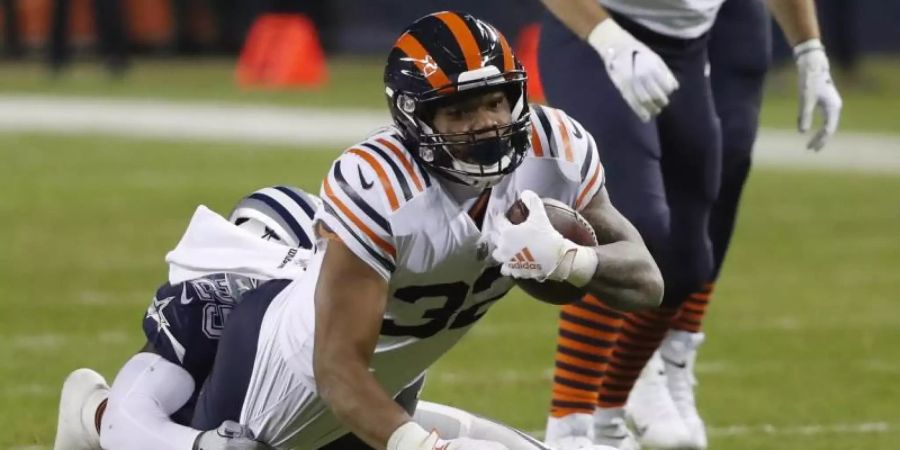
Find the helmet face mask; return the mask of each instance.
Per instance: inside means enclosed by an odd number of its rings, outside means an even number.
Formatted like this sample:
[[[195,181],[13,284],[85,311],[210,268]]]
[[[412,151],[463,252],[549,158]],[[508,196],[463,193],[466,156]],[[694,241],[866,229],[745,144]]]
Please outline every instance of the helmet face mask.
[[[386,92],[391,113],[414,157],[431,170],[454,182],[481,188],[491,187],[521,163],[530,144],[529,139],[530,118],[526,94],[526,75],[520,64],[515,60],[504,37],[490,25],[467,14],[440,12],[418,19],[402,34],[390,56],[385,71]],[[480,100],[501,91],[507,100],[504,104],[508,111],[480,126],[477,109]],[[440,109],[462,105],[455,113],[457,120],[450,122],[465,125],[460,127],[441,127],[435,125],[435,115]]]

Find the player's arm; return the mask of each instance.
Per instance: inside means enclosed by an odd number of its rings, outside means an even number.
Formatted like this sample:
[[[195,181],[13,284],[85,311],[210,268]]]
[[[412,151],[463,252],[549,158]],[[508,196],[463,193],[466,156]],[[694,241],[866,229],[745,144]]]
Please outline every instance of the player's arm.
[[[545,7],[574,33],[586,41],[592,30],[602,22],[610,17],[608,12],[595,0],[541,0]]]
[[[820,39],[820,33],[816,13],[816,9],[813,0],[768,0],[768,5],[769,9],[787,38],[790,44],[794,46],[811,39]]]
[[[579,279],[570,279],[572,283],[577,285],[584,283],[584,289],[617,309],[626,310],[658,306],[661,301],[663,292],[663,281],[660,271],[636,228],[613,206],[606,189],[602,187],[581,211],[582,215],[594,229],[599,245],[592,248],[597,262],[589,257],[586,262],[587,266],[582,272],[590,272],[590,266],[594,264],[595,270],[586,283]]]
[[[605,302],[621,310],[630,310],[658,306],[662,298],[663,284],[660,272],[637,231],[611,204],[604,188],[600,188],[581,210],[584,217],[595,230],[599,245],[591,247],[579,245],[561,235],[550,223],[542,201],[534,192],[526,190],[519,197],[529,212],[526,221],[513,225],[503,216],[498,216],[497,230],[493,237],[495,247],[492,253],[494,260],[503,262],[500,273],[516,278],[527,279],[565,281],[601,298]],[[534,264],[517,264],[516,254],[526,250]]]
[[[327,245],[315,295],[316,309],[316,323],[314,353],[314,371],[319,393],[340,421],[367,443],[377,449],[385,448],[392,433],[411,418],[383,389],[369,370],[371,359],[378,339],[383,314],[387,300],[387,281],[367,264],[362,261],[338,239],[331,239]]]
[[[767,5],[793,48],[794,56],[797,64],[799,92],[798,130],[803,133],[809,131],[812,125],[814,110],[818,107],[823,113],[823,125],[808,141],[807,148],[817,150],[823,148],[830,136],[836,132],[842,107],[842,100],[831,78],[830,67],[823,45],[820,40],[820,32],[813,0],[769,0]]]
[[[669,95],[678,88],[678,82],[663,60],[652,50],[636,39],[627,31],[620,27],[605,9],[595,0],[542,0],[546,8],[574,33],[586,41],[600,56],[613,83],[629,106],[642,121],[648,121],[668,104]]]

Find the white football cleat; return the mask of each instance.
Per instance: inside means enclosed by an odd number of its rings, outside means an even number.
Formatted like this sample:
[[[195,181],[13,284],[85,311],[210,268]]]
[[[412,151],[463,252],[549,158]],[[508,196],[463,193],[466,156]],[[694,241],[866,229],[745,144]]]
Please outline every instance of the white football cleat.
[[[663,362],[659,355],[659,352],[655,352],[644,368],[638,380],[630,393],[626,407],[626,417],[641,447],[664,450],[688,448],[691,444],[690,433],[677,408],[669,392]]]
[[[101,402],[107,398],[109,387],[103,376],[90,369],[82,368],[76,370],[69,374],[65,381],[62,389],[59,409],[58,424],[53,450],[101,450],[100,438],[95,425],[96,411]]]
[[[698,347],[704,342],[704,333],[694,333],[678,330],[669,330],[659,349],[665,368],[667,386],[676,407],[690,434],[690,441],[686,448],[693,449],[706,449],[708,444],[705,426],[697,410],[695,401],[694,388],[697,384],[697,380],[694,374],[694,369]]]
[[[620,450],[638,450],[641,448],[634,435],[629,429],[626,424],[624,408],[620,407],[616,408],[598,408],[595,411],[593,416],[594,426],[594,443],[601,446],[608,446]]]
[[[590,447],[593,443],[593,419],[591,414],[585,413],[573,413],[562,417],[548,417],[544,441],[548,446],[558,450],[577,450]]]

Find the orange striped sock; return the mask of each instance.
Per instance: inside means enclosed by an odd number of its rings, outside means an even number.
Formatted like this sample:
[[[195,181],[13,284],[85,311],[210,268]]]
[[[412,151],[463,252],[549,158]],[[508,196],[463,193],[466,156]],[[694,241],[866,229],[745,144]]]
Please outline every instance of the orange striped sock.
[[[678,313],[673,319],[671,325],[672,329],[680,330],[695,333],[700,332],[702,327],[702,321],[705,315],[714,285],[713,283],[709,283],[704,286],[702,290],[690,295],[686,301],[682,304]]]
[[[628,395],[644,366],[663,339],[676,310],[672,309],[658,309],[626,314],[623,323],[620,334],[611,353],[602,384],[598,392],[597,405],[602,408],[621,407],[625,405]]]
[[[622,322],[622,314],[606,306],[596,298],[588,295],[578,302],[561,308],[554,373],[550,416],[561,417],[574,413],[593,413],[599,388],[608,358]]]

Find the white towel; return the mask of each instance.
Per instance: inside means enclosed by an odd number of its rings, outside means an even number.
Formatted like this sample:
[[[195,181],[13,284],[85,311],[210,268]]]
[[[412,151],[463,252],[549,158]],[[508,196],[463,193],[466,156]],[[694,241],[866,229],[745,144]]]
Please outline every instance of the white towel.
[[[165,259],[169,266],[169,282],[174,284],[216,273],[228,272],[262,280],[277,279],[295,279],[303,273],[314,251],[289,247],[265,240],[233,224],[201,204],[196,210],[187,229],[175,249],[169,252]]]

